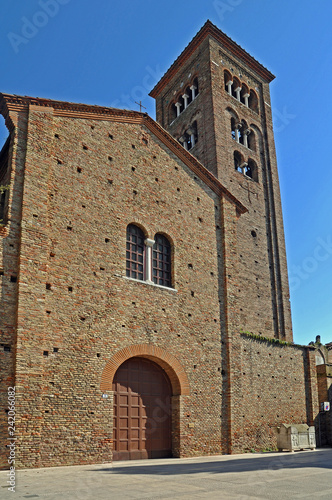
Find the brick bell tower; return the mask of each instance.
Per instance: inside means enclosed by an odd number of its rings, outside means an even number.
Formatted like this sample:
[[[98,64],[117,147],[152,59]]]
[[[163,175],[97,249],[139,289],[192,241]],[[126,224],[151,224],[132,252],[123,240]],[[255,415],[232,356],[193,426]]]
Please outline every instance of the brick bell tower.
[[[283,223],[273,131],[269,86],[274,76],[256,60],[208,20],[150,93],[156,100],[156,120],[219,179],[221,183],[247,207],[248,212],[239,218],[237,232],[238,272],[238,304],[239,330],[243,329],[260,335],[288,341],[293,341],[291,322],[288,281]]]

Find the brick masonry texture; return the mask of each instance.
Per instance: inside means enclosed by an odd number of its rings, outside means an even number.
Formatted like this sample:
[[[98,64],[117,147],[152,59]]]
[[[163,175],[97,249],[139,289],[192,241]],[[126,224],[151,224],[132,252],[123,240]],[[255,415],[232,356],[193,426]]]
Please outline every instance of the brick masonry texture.
[[[1,342],[12,350],[0,350],[1,374],[1,437],[7,438],[7,386],[16,384],[17,467],[29,467],[108,462],[112,459],[113,419],[112,381],[117,368],[128,358],[140,355],[161,365],[172,385],[172,427],[173,457],[237,452],[272,447],[276,444],[274,428],[281,423],[313,423],[319,407],[314,348],[292,345],[285,246],[267,81],[212,37],[207,35],[156,95],[157,118],[163,129],[143,114],[75,104],[2,95],[0,106],[10,132],[7,174],[11,186],[8,204],[8,223],[0,230],[2,282]],[[126,227],[132,223],[138,225],[150,240],[159,232],[167,236],[172,246],[172,288],[160,287],[126,278]],[[230,108],[257,130],[257,150],[249,154],[258,164],[258,183],[235,171],[233,161],[234,142],[230,127]],[[240,72],[258,88],[260,114],[256,114],[224,91],[223,69],[230,66],[234,74]],[[168,122],[169,105],[182,84],[196,77],[199,83],[199,95],[173,123]],[[198,124],[198,142],[189,154],[170,136],[178,139],[194,119]],[[1,443],[1,467],[8,468],[5,441]],[[258,339],[242,334],[243,329],[262,336]],[[265,337],[289,341],[283,344],[269,342]],[[243,145],[235,145],[245,156],[249,153]]]

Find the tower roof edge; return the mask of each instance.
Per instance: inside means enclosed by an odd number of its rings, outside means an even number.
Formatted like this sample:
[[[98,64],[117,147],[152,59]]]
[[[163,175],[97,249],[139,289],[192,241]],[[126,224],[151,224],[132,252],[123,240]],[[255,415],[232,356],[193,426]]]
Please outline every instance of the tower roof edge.
[[[149,94],[151,97],[156,98],[178,70],[181,65],[186,61],[207,36],[211,36],[221,43],[235,55],[245,61],[247,65],[259,75],[269,84],[275,77],[272,73],[239,45],[224,33],[208,19],[206,22],[162,77]]]

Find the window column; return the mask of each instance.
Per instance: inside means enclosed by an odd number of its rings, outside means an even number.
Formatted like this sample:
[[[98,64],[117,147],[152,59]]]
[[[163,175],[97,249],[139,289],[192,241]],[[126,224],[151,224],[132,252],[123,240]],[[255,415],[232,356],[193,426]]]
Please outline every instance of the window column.
[[[182,103],[178,102],[174,104],[176,105],[175,106],[177,110],[177,118],[180,114],[181,112],[180,108],[181,110],[181,104]]]
[[[243,95],[244,99],[244,103],[246,107],[249,107],[249,98],[250,94],[248,93]]]
[[[195,139],[195,132],[193,128],[189,128],[187,131],[187,132],[190,136],[191,143],[191,147],[194,147],[196,142]]]
[[[240,93],[241,91],[241,87],[237,87],[235,90],[236,96],[236,98],[239,102],[241,99]]]
[[[152,278],[152,249],[155,242],[154,240],[146,238],[144,242],[145,243],[146,253],[146,271],[145,275],[146,277],[145,281],[149,283],[153,283]]]
[[[196,96],[196,88],[198,88],[194,85],[193,84],[190,88],[190,89],[192,93],[192,100],[194,100]]]
[[[242,125],[238,124],[235,127],[235,139],[238,144],[240,141],[240,134],[239,130],[241,126]]]
[[[233,81],[231,80],[226,83],[227,89],[228,94],[231,95],[232,95],[232,89]]]
[[[188,146],[187,139],[185,135],[181,136],[183,137],[180,137],[179,141],[186,150],[188,150]]]
[[[184,109],[186,109],[188,105],[188,101],[189,97],[187,94],[183,94],[183,96],[182,96],[184,100]]]

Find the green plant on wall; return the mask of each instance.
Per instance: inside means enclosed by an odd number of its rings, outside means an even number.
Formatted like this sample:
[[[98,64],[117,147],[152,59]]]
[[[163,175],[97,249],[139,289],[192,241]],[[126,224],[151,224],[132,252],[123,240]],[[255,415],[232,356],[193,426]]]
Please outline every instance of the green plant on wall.
[[[277,344],[283,346],[289,346],[293,345],[293,343],[284,341],[274,338],[265,337],[260,335],[254,334],[250,332],[240,330],[241,335],[246,336],[255,340],[268,342],[273,344]]]

